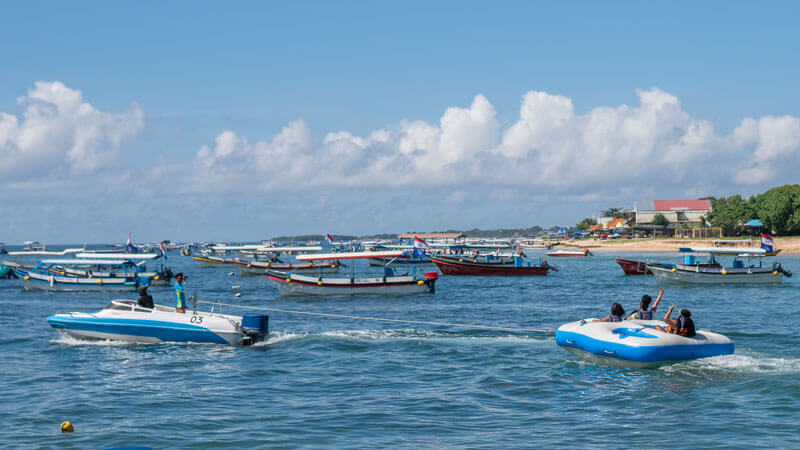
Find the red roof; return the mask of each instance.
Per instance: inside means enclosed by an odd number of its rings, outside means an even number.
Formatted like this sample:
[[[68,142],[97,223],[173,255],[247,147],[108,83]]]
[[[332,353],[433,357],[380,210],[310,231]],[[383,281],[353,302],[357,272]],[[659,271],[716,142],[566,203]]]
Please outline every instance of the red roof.
[[[655,211],[684,210],[711,210],[711,200],[654,200],[653,202]]]

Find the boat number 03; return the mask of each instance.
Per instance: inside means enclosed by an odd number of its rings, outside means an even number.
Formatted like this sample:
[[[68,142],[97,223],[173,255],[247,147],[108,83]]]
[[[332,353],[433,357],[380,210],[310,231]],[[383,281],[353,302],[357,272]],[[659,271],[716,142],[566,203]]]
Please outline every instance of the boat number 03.
[[[190,322],[199,324],[203,322],[203,317],[201,316],[196,315],[192,315],[191,319],[190,317]]]

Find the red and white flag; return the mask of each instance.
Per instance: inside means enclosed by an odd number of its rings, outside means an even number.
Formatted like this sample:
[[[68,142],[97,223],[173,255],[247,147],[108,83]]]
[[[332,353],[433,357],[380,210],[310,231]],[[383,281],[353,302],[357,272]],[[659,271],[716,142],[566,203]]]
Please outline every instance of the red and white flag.
[[[330,234],[326,234],[326,239],[329,243],[333,243],[333,239],[331,235]]]
[[[424,240],[416,236],[414,236],[414,248],[422,249],[426,249],[430,246]]]

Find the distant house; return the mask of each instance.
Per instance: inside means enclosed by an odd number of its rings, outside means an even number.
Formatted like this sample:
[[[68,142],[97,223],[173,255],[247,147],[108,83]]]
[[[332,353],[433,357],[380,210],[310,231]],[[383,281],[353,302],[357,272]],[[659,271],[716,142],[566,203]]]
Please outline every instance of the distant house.
[[[658,214],[662,214],[670,223],[671,228],[679,227],[683,224],[689,227],[699,227],[703,225],[703,217],[712,210],[711,200],[654,200],[652,201],[636,201],[634,204],[635,222],[636,226],[651,224],[654,218]]]

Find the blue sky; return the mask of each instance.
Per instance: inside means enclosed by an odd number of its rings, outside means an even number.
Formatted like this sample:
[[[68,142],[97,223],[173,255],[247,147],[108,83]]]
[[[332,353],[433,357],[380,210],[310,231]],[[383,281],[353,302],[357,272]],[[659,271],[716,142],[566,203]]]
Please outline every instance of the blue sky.
[[[634,199],[757,193],[770,186],[797,181],[800,115],[798,4],[790,2],[612,2],[286,2],[237,2],[233,4],[188,2],[91,3],[29,2],[4,5],[0,24],[0,202],[0,241],[121,241],[129,231],[141,240],[258,239],[289,233],[356,233],[570,224],[604,207],[631,205]]]

